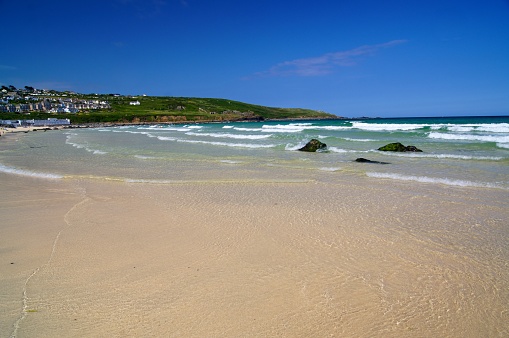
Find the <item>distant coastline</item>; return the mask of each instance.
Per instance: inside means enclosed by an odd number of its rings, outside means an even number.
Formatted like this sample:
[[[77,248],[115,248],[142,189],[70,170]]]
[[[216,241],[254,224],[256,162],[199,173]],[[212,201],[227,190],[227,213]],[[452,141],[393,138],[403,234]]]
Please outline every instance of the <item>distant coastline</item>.
[[[100,94],[84,94],[67,91],[43,90],[27,86],[23,89],[18,89],[13,86],[2,86],[0,93],[0,120],[18,120],[23,118],[27,119],[44,120],[48,118],[56,118],[69,119],[73,125],[79,125],[99,123],[175,123],[249,121],[262,121],[276,119],[335,119],[339,116],[318,110],[299,108],[282,108],[270,107],[219,98],[163,97],[140,95]]]

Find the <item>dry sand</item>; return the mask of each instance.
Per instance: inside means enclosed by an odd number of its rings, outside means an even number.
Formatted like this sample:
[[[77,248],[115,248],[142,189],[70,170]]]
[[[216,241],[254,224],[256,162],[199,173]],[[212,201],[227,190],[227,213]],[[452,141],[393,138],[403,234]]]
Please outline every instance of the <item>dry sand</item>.
[[[202,183],[155,185],[89,181],[29,179],[0,173],[0,331],[2,337],[272,337],[501,337],[509,335],[508,194],[502,190],[453,188],[434,185],[388,184],[381,181],[344,179],[337,184],[305,183],[288,184]]]
[[[46,126],[36,127],[30,126],[32,127],[22,127],[12,128],[0,127],[0,136],[3,136],[7,134],[14,133],[26,133],[36,131],[45,131],[49,129],[62,129],[65,127],[61,126]]]

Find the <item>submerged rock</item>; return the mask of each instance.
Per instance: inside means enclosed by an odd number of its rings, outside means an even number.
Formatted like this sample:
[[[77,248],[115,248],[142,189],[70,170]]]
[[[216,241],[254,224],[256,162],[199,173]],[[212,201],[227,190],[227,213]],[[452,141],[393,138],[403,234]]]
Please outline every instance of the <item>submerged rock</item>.
[[[311,139],[305,146],[297,150],[302,151],[311,152],[315,152],[319,150],[326,150],[327,146],[325,143],[320,142],[320,141],[315,139]]]
[[[380,151],[384,151],[403,152],[421,152],[423,151],[414,146],[405,146],[398,142],[396,143],[391,143],[377,149]]]
[[[391,164],[387,162],[375,161],[363,158],[358,158],[354,161],[356,162],[365,163],[382,164]]]

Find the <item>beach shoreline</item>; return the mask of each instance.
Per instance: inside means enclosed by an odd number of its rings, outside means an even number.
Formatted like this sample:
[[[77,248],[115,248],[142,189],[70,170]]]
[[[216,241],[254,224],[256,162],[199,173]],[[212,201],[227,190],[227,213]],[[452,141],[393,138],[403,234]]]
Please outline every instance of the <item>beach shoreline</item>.
[[[255,169],[251,163],[192,161],[180,154],[175,163],[185,163],[154,179],[142,179],[140,169],[118,173],[122,166],[112,163],[113,175],[95,171],[80,171],[80,167],[120,156],[104,157],[91,142],[72,138],[78,134],[15,133],[19,142],[4,142],[2,151],[8,171],[0,172],[0,291],[0,331],[12,337],[33,336],[341,336],[350,337],[381,336],[392,337],[423,336],[468,337],[509,335],[509,273],[507,269],[509,230],[508,190],[469,186],[456,186],[371,178],[356,171],[312,170],[301,167],[315,157],[332,154],[312,154],[295,167],[262,166]],[[131,160],[146,167],[160,164],[150,156]],[[124,134],[90,130],[112,142],[111,135]],[[58,175],[50,168],[65,167]],[[123,138],[134,142],[132,133]]]
[[[26,133],[34,131],[43,131],[69,129],[94,128],[125,127],[128,126],[151,126],[160,125],[164,126],[194,124],[240,123],[261,122],[288,122],[295,121],[297,122],[311,120],[317,121],[328,120],[346,120],[347,118],[339,116],[335,117],[325,118],[291,118],[269,119],[265,119],[261,120],[257,119],[249,120],[251,119],[243,119],[227,121],[219,120],[204,120],[175,121],[167,122],[95,122],[75,124],[61,126],[19,127],[12,128],[4,127],[0,127],[0,136],[11,133]]]

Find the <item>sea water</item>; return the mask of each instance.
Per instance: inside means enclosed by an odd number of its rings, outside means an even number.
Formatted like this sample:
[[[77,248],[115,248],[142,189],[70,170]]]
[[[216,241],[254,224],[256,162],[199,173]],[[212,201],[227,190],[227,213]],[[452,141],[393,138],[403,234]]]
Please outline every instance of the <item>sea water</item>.
[[[266,180],[334,180],[337,175],[351,174],[376,180],[411,181],[420,184],[434,184],[509,189],[509,117],[466,117],[314,120],[247,122],[165,125],[141,125],[101,128],[79,128],[47,133],[35,132],[18,139],[15,143],[1,142],[0,170],[6,173],[55,179],[69,177],[87,177],[103,179],[162,183],[189,180],[203,180],[226,181],[239,179]],[[381,152],[378,148],[394,141],[418,147],[423,152]],[[327,145],[327,150],[319,153],[306,153],[297,151],[311,139],[317,139]],[[357,163],[356,158],[363,158],[387,164]]]

